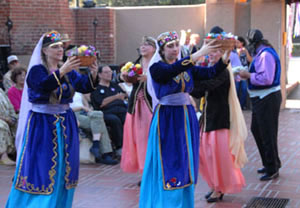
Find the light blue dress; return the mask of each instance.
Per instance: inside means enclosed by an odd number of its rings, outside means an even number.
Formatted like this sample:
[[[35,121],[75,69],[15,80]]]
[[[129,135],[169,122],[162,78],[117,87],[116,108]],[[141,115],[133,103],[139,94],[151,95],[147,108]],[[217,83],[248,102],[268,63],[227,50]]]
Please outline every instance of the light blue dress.
[[[159,102],[155,109],[150,127],[146,157],[142,180],[139,204],[140,208],[194,208],[194,191],[197,181],[199,161],[199,126],[194,109],[190,102],[189,94],[192,90],[194,85],[193,79],[201,80],[210,79],[227,67],[221,60],[215,66],[207,67],[194,66],[190,60],[190,56],[178,61],[171,65],[161,61],[152,65],[149,70],[152,78],[152,85]]]

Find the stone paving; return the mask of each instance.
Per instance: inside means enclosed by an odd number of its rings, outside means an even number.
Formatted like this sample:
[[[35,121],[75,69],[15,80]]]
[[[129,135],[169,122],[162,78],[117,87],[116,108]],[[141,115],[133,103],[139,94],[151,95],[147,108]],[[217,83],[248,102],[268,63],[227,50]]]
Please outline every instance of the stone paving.
[[[195,208],[242,208],[253,196],[270,197],[289,198],[290,200],[287,207],[300,207],[300,114],[300,110],[286,109],[281,111],[280,115],[279,138],[279,149],[282,165],[279,178],[272,181],[264,182],[259,182],[259,176],[255,171],[261,167],[260,158],[253,138],[250,132],[245,145],[249,161],[242,170],[247,184],[241,193],[225,195],[222,202],[210,204],[206,203],[204,196],[208,189],[208,187],[201,177],[196,188],[195,199]],[[81,165],[79,184],[76,190],[73,205],[74,208],[90,208],[94,207],[107,208],[138,208],[139,192],[139,187],[136,185],[142,176],[138,174],[127,174],[122,172],[119,165],[113,166],[109,166],[96,164],[94,165]],[[0,207],[4,207],[8,196],[11,185],[11,181],[15,167],[0,165]],[[250,124],[251,115],[251,111],[244,111],[248,129]]]

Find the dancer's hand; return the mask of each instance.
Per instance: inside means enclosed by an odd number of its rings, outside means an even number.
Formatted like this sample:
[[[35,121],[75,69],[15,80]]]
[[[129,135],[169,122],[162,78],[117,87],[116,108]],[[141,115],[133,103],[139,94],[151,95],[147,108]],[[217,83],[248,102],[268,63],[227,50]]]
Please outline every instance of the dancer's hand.
[[[98,71],[98,64],[96,59],[93,64],[89,67],[91,74],[93,78],[93,81],[95,81],[97,77]]]
[[[238,73],[239,75],[242,79],[249,79],[251,77],[251,73],[247,72],[249,71],[242,70]]]
[[[220,50],[221,45],[220,44],[216,45],[215,44],[216,40],[214,40],[207,43],[206,40],[203,45],[200,50],[199,50],[191,55],[191,58],[193,62],[196,62],[202,57],[209,54],[209,53],[213,52],[217,50]]]
[[[71,57],[70,56],[64,64],[63,64],[59,70],[60,74],[60,77],[62,77],[67,73],[73,70],[74,69],[78,69],[80,65],[80,60],[78,59],[74,56]]]
[[[222,56],[222,59],[223,63],[228,64],[230,56],[231,50],[226,50]]]
[[[138,81],[145,82],[147,79],[147,75],[139,75],[137,79]]]

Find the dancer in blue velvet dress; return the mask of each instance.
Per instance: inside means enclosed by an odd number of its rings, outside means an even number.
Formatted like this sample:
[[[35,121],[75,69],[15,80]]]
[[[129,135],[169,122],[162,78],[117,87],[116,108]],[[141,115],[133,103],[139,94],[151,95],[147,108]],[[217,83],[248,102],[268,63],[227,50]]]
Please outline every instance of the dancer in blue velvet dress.
[[[194,208],[194,189],[197,182],[199,157],[199,130],[198,123],[194,109],[190,102],[189,93],[193,88],[193,79],[198,79],[202,80],[211,78],[222,71],[226,68],[230,52],[226,52],[221,60],[215,65],[211,67],[206,67],[194,66],[194,64],[200,57],[218,49],[218,45],[213,46],[213,42],[203,46],[200,50],[190,56],[177,61],[179,51],[179,44],[177,32],[167,32],[161,34],[157,40],[157,51],[149,65],[150,67],[147,81],[148,83],[148,90],[152,97],[154,110],[152,121],[150,127],[148,145],[140,195],[140,208],[161,208],[165,207],[172,208]]]
[[[18,150],[17,165],[12,188],[6,206],[8,208],[37,208],[52,208],[61,207],[68,208],[72,206],[73,197],[75,188],[78,182],[79,164],[79,144],[77,123],[75,115],[69,106],[75,91],[86,93],[93,91],[97,73],[97,63],[95,62],[90,68],[91,73],[88,75],[82,75],[72,69],[79,68],[80,61],[74,57],[70,57],[61,67],[59,64],[63,56],[63,49],[60,34],[55,31],[52,31],[43,35],[36,47],[31,58],[25,83],[21,106],[19,123],[16,140],[16,145]]]

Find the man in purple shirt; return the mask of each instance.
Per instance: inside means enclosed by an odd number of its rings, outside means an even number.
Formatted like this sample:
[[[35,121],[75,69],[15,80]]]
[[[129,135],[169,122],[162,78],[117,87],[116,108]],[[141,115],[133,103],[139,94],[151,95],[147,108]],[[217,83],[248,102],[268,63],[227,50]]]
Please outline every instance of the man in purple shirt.
[[[277,141],[278,125],[279,112],[282,99],[280,85],[280,76],[281,70],[279,57],[273,47],[267,40],[263,39],[263,35],[260,30],[250,29],[247,35],[253,55],[253,60],[251,64],[249,72],[243,70],[239,72],[240,78],[248,80],[248,90],[252,105],[252,113],[251,130],[257,144],[262,161],[263,168],[257,170],[257,172],[263,174],[259,180],[263,181],[271,180],[279,176],[279,169],[281,166],[281,162],[279,158]]]

